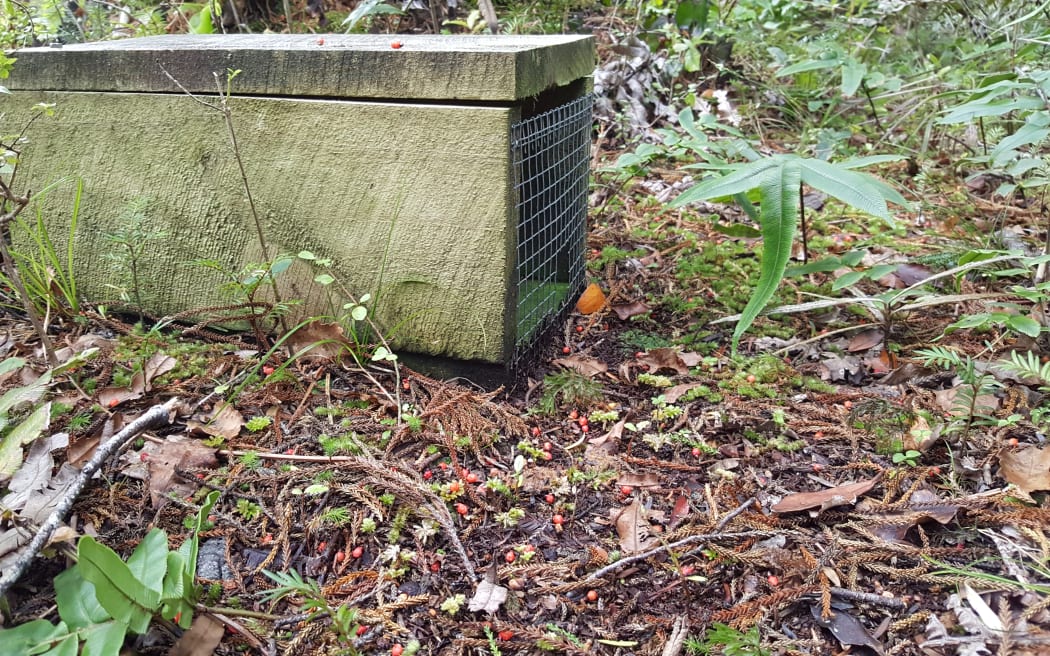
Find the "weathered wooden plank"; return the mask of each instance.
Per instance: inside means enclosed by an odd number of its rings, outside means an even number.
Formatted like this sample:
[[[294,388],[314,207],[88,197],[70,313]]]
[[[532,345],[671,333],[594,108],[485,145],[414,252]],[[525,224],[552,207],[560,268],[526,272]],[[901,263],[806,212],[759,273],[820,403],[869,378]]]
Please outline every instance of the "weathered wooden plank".
[[[546,90],[590,76],[594,68],[593,38],[584,36],[291,35],[236,35],[172,35],[64,46],[60,48],[28,48],[16,52],[18,61],[6,86],[12,89],[82,91],[176,92],[180,91],[163,72],[162,67],[193,93],[215,93],[215,73],[225,80],[226,69],[240,69],[234,89],[241,94],[349,98],[481,101],[513,101],[535,96]]]
[[[509,129],[518,112],[512,108],[373,103],[326,100],[234,97],[231,101],[241,150],[257,205],[265,221],[271,253],[295,253],[304,249],[336,261],[335,274],[357,293],[378,296],[379,320],[391,329],[396,348],[471,360],[505,362],[514,339],[507,294],[513,273],[514,213],[510,185]],[[114,249],[103,236],[117,227],[130,201],[146,198],[148,226],[170,233],[141,264],[148,308],[163,314],[220,302],[219,277],[189,262],[202,258],[216,258],[233,269],[262,259],[221,114],[184,95],[19,91],[3,99],[3,130],[23,124],[35,102],[55,102],[58,116],[33,124],[19,174],[20,187],[37,190],[62,177],[83,178],[84,190],[75,254],[83,292],[95,299],[114,297],[115,275],[103,256]],[[303,315],[330,311],[326,291],[311,281],[315,272],[301,266],[282,279],[286,297],[304,299]],[[72,183],[50,190],[42,206],[54,240],[64,243],[72,201]]]

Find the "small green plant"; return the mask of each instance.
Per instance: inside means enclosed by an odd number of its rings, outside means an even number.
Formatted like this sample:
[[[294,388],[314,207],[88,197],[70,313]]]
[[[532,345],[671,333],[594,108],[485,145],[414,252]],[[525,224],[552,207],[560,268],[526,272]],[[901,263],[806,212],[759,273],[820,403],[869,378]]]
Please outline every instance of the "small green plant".
[[[855,208],[890,222],[892,218],[887,208],[887,201],[906,207],[908,203],[896,190],[874,177],[857,172],[853,169],[898,159],[892,156],[873,156],[833,164],[821,160],[790,155],[775,155],[724,168],[726,175],[708,179],[682,193],[671,203],[671,207],[680,207],[692,202],[722,197],[734,197],[746,211],[756,214],[745,194],[757,189],[760,197],[761,213],[756,215],[762,227],[763,249],[760,278],[748,303],[740,316],[732,337],[732,348],[735,352],[741,338],[774,294],[782,279],[791,254],[796,227],[802,216],[802,232],[805,237],[805,227],[802,199],[802,185],[808,185],[842,201]]]
[[[307,614],[308,622],[326,617],[330,619],[332,629],[336,636],[339,645],[345,654],[356,655],[360,653],[355,646],[358,626],[356,609],[351,608],[344,604],[333,606],[329,603],[319,584],[312,579],[304,579],[295,569],[284,572],[271,572],[263,569],[263,574],[276,583],[278,587],[262,592],[263,599],[274,604],[283,599],[296,596],[301,599],[302,608]]]
[[[974,359],[953,349],[939,346],[933,346],[927,349],[922,349],[915,351],[925,366],[954,370],[962,382],[957,392],[953,405],[953,413],[959,417],[947,427],[946,432],[955,432],[960,431],[967,435],[975,423],[982,422],[994,424],[998,421],[986,415],[990,408],[980,404],[983,399],[993,394],[1003,386],[994,376],[979,369]]]
[[[132,303],[139,308],[144,308],[144,289],[140,274],[143,259],[155,248],[154,242],[167,238],[167,232],[150,229],[146,218],[149,202],[148,198],[139,198],[130,202],[120,220],[119,227],[112,232],[104,234],[104,238],[116,249],[106,255],[121,282],[117,288],[122,299]]]
[[[37,439],[48,427],[51,416],[51,402],[35,405],[46,391],[51,381],[51,372],[46,372],[30,385],[14,387],[0,397],[0,479],[10,478],[21,466],[23,461],[23,447]],[[22,358],[9,358],[0,363],[0,375],[18,370],[26,364]],[[12,412],[28,403],[34,406],[30,413],[17,421],[11,416]]]
[[[247,521],[251,521],[257,518],[262,514],[262,510],[260,506],[241,497],[237,502],[235,510],[240,515]]]
[[[720,623],[714,623],[707,630],[702,640],[692,637],[687,639],[685,645],[688,652],[695,655],[744,656],[768,656],[770,652],[762,648],[758,627],[754,626],[745,633]]]
[[[544,379],[544,391],[537,405],[537,412],[542,415],[553,416],[563,407],[577,407],[582,408],[595,404],[603,398],[603,390],[601,384],[586,376],[571,370],[566,370],[546,375]]]
[[[246,422],[244,428],[250,432],[255,433],[260,432],[268,428],[272,423],[272,418],[267,416],[257,416],[259,417],[254,417]]]
[[[909,449],[909,450],[902,452],[897,452],[892,455],[892,462],[895,464],[899,464],[904,463],[911,467],[917,466],[918,459],[922,456],[921,452]]]
[[[219,496],[217,491],[209,494],[196,516],[193,535],[176,551],[169,551],[167,533],[156,527],[145,536],[126,562],[112,550],[89,536],[82,536],[78,543],[76,564],[55,578],[56,601],[60,620],[56,625],[42,618],[9,629],[0,629],[0,641],[8,653],[59,656],[77,653],[81,643],[85,653],[116,654],[121,652],[126,634],[145,634],[156,615],[173,622],[184,630],[189,628],[199,591],[195,583],[199,531],[207,526],[207,516]]]

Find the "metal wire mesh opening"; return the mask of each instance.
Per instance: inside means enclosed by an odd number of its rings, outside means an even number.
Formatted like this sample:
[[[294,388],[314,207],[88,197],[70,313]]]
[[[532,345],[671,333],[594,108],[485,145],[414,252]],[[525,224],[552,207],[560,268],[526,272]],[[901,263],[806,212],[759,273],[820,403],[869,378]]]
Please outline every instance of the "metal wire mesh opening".
[[[546,330],[561,317],[568,304],[582,289],[584,281],[584,248],[586,232],[587,199],[592,118],[592,97],[588,95],[518,123],[512,126],[512,147],[518,220],[516,280],[516,333],[513,365],[517,367]]]

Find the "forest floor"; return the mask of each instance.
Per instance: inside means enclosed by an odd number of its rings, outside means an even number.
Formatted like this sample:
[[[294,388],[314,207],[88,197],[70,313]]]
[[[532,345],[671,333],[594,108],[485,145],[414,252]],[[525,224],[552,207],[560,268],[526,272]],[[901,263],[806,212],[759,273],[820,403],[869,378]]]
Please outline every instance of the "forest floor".
[[[185,520],[213,490],[220,493],[200,536],[203,594],[193,630],[181,637],[182,653],[399,653],[398,645],[424,654],[515,653],[648,654],[709,653],[1046,654],[1048,646],[1047,510],[1029,497],[1047,488],[1047,450],[1029,412],[1040,404],[1037,387],[995,368],[982,369],[980,385],[913,357],[962,314],[979,311],[972,301],[935,303],[888,326],[863,324],[861,315],[837,312],[761,319],[733,357],[726,347],[732,323],[711,325],[716,279],[680,272],[713,248],[727,258],[755,260],[755,240],[727,237],[703,222],[644,200],[667,181],[658,173],[593,197],[590,267],[609,301],[592,314],[572,313],[532,376],[494,393],[461,381],[440,381],[416,372],[315,358],[259,360],[259,345],[217,342],[123,328],[119,323],[72,323],[56,340],[74,352],[92,346],[102,350],[74,376],[91,394],[60,383],[64,408],[49,429],[71,434],[64,462],[81,465],[101,440],[155,405],[177,396],[185,409],[168,428],[149,432],[108,466],[76,503],[69,524],[126,556],[153,526],[165,529],[174,548],[188,536]],[[830,242],[872,243],[869,253],[908,266],[868,285],[873,293],[902,287],[932,273],[921,261],[939,237],[955,237],[950,221],[910,227],[906,216],[891,245],[870,235],[827,232]],[[52,580],[68,563],[57,557],[39,560],[9,596],[15,622],[53,614]],[[307,620],[302,594],[268,602],[261,594],[275,585],[264,573],[290,570],[317,581],[317,596],[333,610],[343,604],[356,613],[340,632],[324,615]],[[37,358],[29,325],[7,318],[5,355]],[[157,622],[136,647],[138,653],[166,653],[180,632]],[[936,344],[986,356],[989,336],[957,331]],[[216,380],[247,380],[229,407],[217,402]],[[1002,285],[991,279],[954,280],[973,293]],[[976,389],[975,407],[959,409],[958,397]],[[1005,224],[1033,218],[1013,207]],[[999,338],[998,355],[1023,345]],[[798,285],[789,278],[783,294],[790,300]],[[684,311],[674,305],[685,298],[698,304]],[[746,299],[747,283],[730,281]]]

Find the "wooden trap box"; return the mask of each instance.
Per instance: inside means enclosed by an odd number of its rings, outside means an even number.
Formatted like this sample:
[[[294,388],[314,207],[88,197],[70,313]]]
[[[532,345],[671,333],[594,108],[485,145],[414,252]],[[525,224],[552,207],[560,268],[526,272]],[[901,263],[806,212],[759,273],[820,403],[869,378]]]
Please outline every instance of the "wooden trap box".
[[[234,271],[263,259],[223,115],[203,103],[217,104],[217,82],[225,92],[228,71],[239,71],[229,84],[232,121],[257,211],[263,220],[270,255],[306,250],[333,261],[332,273],[356,294],[371,294],[376,315],[400,351],[511,366],[582,287],[591,115],[589,78],[594,66],[593,39],[580,36],[184,35],[20,50],[8,85],[12,95],[0,97],[1,133],[17,132],[40,102],[55,104],[55,118],[39,118],[30,128],[18,178],[18,189],[40,190],[63,178],[39,200],[53,240],[60,245],[67,238],[77,179],[83,180],[74,257],[82,291],[92,299],[114,298],[114,287],[126,286],[104,255],[115,248],[106,238],[138,211],[145,228],[166,233],[140,264],[141,298],[159,316],[231,301],[220,292],[222,276],[193,262],[209,258]],[[278,278],[284,298],[302,299],[299,316],[338,312],[343,302],[312,281],[318,271],[300,263]]]

